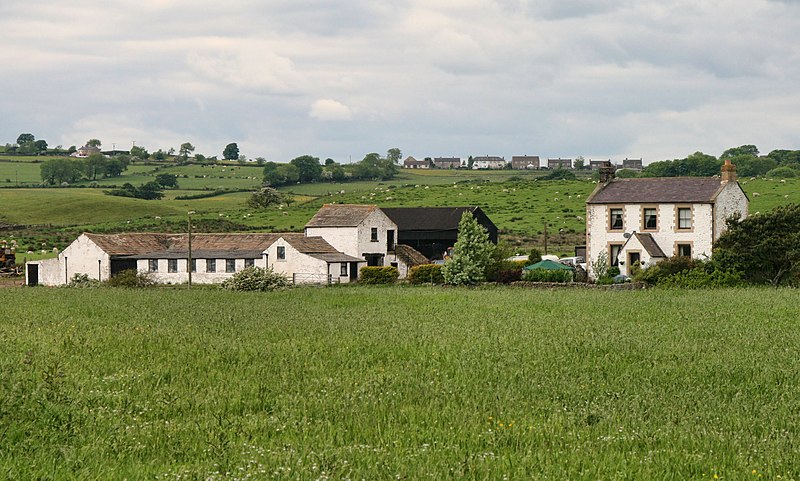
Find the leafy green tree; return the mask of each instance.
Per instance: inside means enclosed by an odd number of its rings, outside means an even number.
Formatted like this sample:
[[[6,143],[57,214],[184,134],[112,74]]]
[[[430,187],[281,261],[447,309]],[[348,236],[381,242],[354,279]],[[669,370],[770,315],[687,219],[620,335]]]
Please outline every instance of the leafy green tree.
[[[158,160],[161,161],[166,160],[168,154],[161,149],[159,149],[159,150],[151,154],[151,156],[154,160]]]
[[[46,152],[47,148],[48,148],[48,144],[45,140],[41,139],[40,139],[33,142],[33,146],[35,147],[35,151],[38,153]]]
[[[100,153],[95,153],[90,155],[83,161],[84,165],[84,171],[87,178],[91,180],[96,180],[98,175],[105,174],[108,163],[107,157]]]
[[[165,188],[178,188],[178,183],[177,176],[173,174],[164,173],[156,175],[155,182],[161,186]]]
[[[580,170],[584,169],[585,165],[585,158],[581,156],[580,156],[575,159],[573,164],[575,169],[576,170]]]
[[[191,143],[187,142],[186,142],[182,144],[181,143],[179,152],[181,157],[184,159],[182,160],[187,160],[189,156],[193,151],[194,153],[195,148]]]
[[[35,139],[34,135],[30,133],[23,133],[18,136],[17,141],[16,140],[17,145],[22,146],[29,143],[34,143]]]
[[[273,188],[269,187],[264,187],[257,192],[253,193],[246,204],[251,208],[256,209],[263,209],[273,205],[277,205],[283,203],[284,197],[280,192]]]
[[[300,183],[307,183],[319,181],[322,176],[322,166],[319,161],[319,158],[308,155],[304,155],[291,160],[290,163],[298,169]]]
[[[720,155],[720,159],[731,159],[737,156],[744,155],[748,155],[753,157],[757,157],[759,153],[758,148],[754,145],[743,145],[739,147],[730,148],[725,151]]]
[[[336,165],[336,162],[331,158],[326,158],[325,161],[325,166],[328,167]]]
[[[267,162],[265,158],[263,157],[256,157],[256,164],[260,166],[262,166]]]
[[[230,143],[226,145],[226,146],[223,152],[223,158],[226,160],[238,160],[239,156],[239,148],[237,143]]]
[[[446,282],[453,285],[473,285],[486,280],[486,271],[491,262],[495,246],[491,241],[485,228],[479,224],[472,214],[468,211],[463,214],[459,224],[458,236],[453,251],[452,257],[446,261],[443,270],[443,275]]]
[[[300,174],[298,168],[292,164],[278,164],[274,162],[266,162],[264,169],[264,182],[272,186],[279,186],[298,182]]]
[[[129,163],[129,159],[125,156],[118,156],[120,157],[109,159],[105,168],[105,175],[109,177],[116,177],[121,176],[122,172],[126,170]]]
[[[387,159],[393,163],[394,164],[399,164],[402,156],[402,151],[398,148],[392,148],[387,151]]]
[[[206,161],[208,159],[202,154],[197,153],[197,154],[194,155],[194,158],[196,162],[200,162],[201,163]]]
[[[752,215],[741,221],[735,216],[726,222],[727,229],[714,244],[713,259],[725,269],[742,272],[745,280],[755,283],[768,283],[776,287],[788,279],[796,281],[800,270],[800,204],[790,204],[778,207],[767,213]]]
[[[97,147],[99,148],[102,144],[100,140],[98,139],[89,139],[86,143],[87,146],[92,147]]]
[[[82,163],[76,160],[61,158],[55,158],[43,162],[40,167],[40,172],[42,180],[46,183],[51,185],[58,184],[65,182],[72,183],[80,179],[82,175]]]
[[[140,146],[133,146],[130,151],[131,156],[135,157],[141,160],[145,160],[149,158],[151,156],[150,155],[146,149]]]

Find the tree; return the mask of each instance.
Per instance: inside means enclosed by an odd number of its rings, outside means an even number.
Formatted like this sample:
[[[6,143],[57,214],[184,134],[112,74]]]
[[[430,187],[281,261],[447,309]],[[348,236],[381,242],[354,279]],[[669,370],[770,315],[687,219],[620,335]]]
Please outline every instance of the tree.
[[[585,165],[585,158],[582,156],[578,156],[574,161],[574,167],[576,170],[580,170],[584,169]]]
[[[159,150],[153,153],[152,153],[151,157],[155,160],[157,160],[161,161],[166,160],[167,156],[166,152],[165,152],[161,149],[159,149]]]
[[[177,188],[178,186],[177,175],[167,173],[157,174],[155,182],[161,186],[165,188]]]
[[[279,204],[283,202],[284,197],[280,192],[273,188],[269,187],[264,187],[259,191],[252,194],[247,203],[248,206],[254,209],[263,209],[273,205]]]
[[[266,159],[263,157],[256,157],[255,159],[257,165],[262,166],[266,163]]]
[[[150,155],[146,149],[140,146],[133,146],[130,151],[131,156],[135,157],[141,160],[146,160]]]
[[[42,139],[33,142],[34,148],[35,146],[35,151],[38,153],[46,152],[48,145],[46,141]]]
[[[336,165],[336,162],[331,158],[326,158],[325,161],[325,166],[328,167]]]
[[[189,155],[193,152],[194,152],[195,148],[191,143],[187,142],[180,145],[180,156],[185,160],[187,160]]]
[[[226,145],[226,146],[223,152],[223,158],[227,160],[238,160],[239,156],[239,149],[237,143],[230,143]]]
[[[18,137],[16,142],[18,146],[22,146],[29,143],[34,143],[35,139],[34,135],[30,133],[23,133],[18,136]]]
[[[482,282],[486,279],[486,270],[492,259],[492,255],[495,249],[485,228],[481,226],[470,212],[465,211],[460,221],[457,240],[454,247],[452,257],[446,261],[442,271],[446,282],[453,285],[470,285]]]
[[[300,183],[306,183],[315,182],[321,179],[322,175],[322,167],[319,161],[319,158],[308,155],[304,155],[291,160],[290,163],[291,164],[298,168],[299,178]]]
[[[264,169],[264,182],[269,185],[275,186],[279,186],[298,182],[299,178],[299,170],[294,164],[278,164],[274,162],[266,162]]]
[[[394,164],[399,164],[400,161],[402,156],[401,150],[398,148],[392,148],[387,151],[387,159],[393,163]]]
[[[92,147],[98,147],[98,148],[102,145],[100,140],[98,139],[89,139],[86,143],[87,146]]]
[[[76,181],[81,178],[82,168],[81,161],[62,158],[55,158],[43,162],[40,167],[40,172],[42,180],[50,185],[59,184],[66,182],[71,183]]]
[[[713,259],[724,268],[742,272],[745,280],[755,283],[768,283],[777,287],[791,275],[797,276],[800,272],[800,204],[790,204],[778,207],[767,213],[752,215],[740,221],[738,217],[733,217],[726,222],[727,230],[714,242]]]
[[[743,145],[739,147],[730,148],[725,151],[720,155],[720,159],[731,159],[734,157],[741,155],[747,155],[757,157],[759,153],[758,148],[754,145]]]
[[[128,165],[130,160],[127,156],[122,156],[114,158],[108,160],[105,170],[105,175],[109,177],[117,177],[121,175],[123,171],[127,170]]]
[[[467,168],[471,170],[472,169],[474,164],[474,160],[472,156],[471,155],[468,157],[467,164]]]
[[[108,162],[105,156],[100,153],[94,153],[90,155],[83,161],[85,174],[88,179],[95,180],[99,174],[105,174]]]

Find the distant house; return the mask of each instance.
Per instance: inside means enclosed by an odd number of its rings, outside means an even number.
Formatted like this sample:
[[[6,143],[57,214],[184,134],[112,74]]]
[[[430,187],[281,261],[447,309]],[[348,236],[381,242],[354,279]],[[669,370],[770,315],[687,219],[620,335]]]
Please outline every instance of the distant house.
[[[381,209],[396,226],[398,230],[397,243],[412,247],[430,260],[442,259],[447,249],[454,246],[458,235],[458,226],[464,211],[470,212],[487,231],[492,242],[497,243],[498,239],[498,229],[485,213],[477,205],[467,207],[408,207],[386,208]]]
[[[456,169],[461,167],[462,163],[461,158],[457,157],[436,157],[433,159],[433,163],[436,168],[443,169]]]
[[[622,167],[624,169],[630,169],[639,171],[643,169],[643,161],[641,158],[637,159],[630,159],[626,158],[623,160]]]
[[[506,162],[504,158],[495,156],[481,156],[477,157],[473,157],[473,169],[502,169],[506,167]]]
[[[590,160],[589,162],[589,166],[591,170],[598,170],[602,167],[610,166],[612,161],[608,160]]]
[[[76,150],[71,156],[73,157],[84,158],[96,153],[101,153],[101,149],[99,147],[84,145]]]
[[[552,170],[555,169],[572,169],[573,167],[572,163],[572,159],[566,159],[558,158],[556,159],[548,159],[548,163],[547,167]]]
[[[532,170],[540,168],[540,160],[539,156],[532,156],[525,155],[521,156],[512,156],[511,163],[512,169],[519,170]]]
[[[631,266],[637,264],[646,268],[668,257],[681,256],[705,258],[711,255],[713,243],[725,230],[725,220],[733,214],[747,215],[749,201],[736,179],[736,167],[726,160],[720,177],[676,177],[619,179],[614,177],[613,167],[601,169],[601,183],[587,199],[586,233],[586,256],[590,276],[592,263],[597,261],[601,253],[606,252],[610,266],[618,266],[622,274],[631,275]]]
[[[414,157],[410,156],[404,160],[403,164],[403,168],[410,169],[426,169],[430,168],[430,162],[426,160],[416,160]]]

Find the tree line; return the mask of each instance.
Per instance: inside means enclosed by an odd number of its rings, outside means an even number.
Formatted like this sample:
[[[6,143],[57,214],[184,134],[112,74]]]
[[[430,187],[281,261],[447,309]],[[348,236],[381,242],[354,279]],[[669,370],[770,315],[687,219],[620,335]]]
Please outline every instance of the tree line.
[[[40,174],[43,182],[50,185],[70,184],[84,179],[89,180],[95,180],[99,177],[118,177],[127,169],[131,159],[125,155],[109,158],[99,153],[94,153],[85,158],[55,158],[44,161],[40,167]]]
[[[721,154],[719,158],[700,152],[696,152],[682,159],[667,160],[654,162],[644,167],[640,175],[644,177],[704,176],[711,176],[719,174],[721,167],[725,160],[729,160],[736,165],[738,174],[745,177],[766,176],[783,178],[800,176],[800,150],[774,150],[765,156],[760,156],[758,148],[754,145],[743,145],[728,149]],[[631,177],[637,175],[631,171],[627,173],[621,171],[617,175]]]
[[[264,183],[275,187],[297,183],[332,182],[343,182],[357,180],[389,180],[395,177],[399,171],[399,163],[401,156],[401,151],[397,148],[388,149],[386,157],[382,157],[377,153],[369,153],[361,161],[351,164],[340,164],[329,158],[323,164],[318,157],[304,155],[291,160],[288,164],[281,164],[274,162],[265,162],[264,167]]]

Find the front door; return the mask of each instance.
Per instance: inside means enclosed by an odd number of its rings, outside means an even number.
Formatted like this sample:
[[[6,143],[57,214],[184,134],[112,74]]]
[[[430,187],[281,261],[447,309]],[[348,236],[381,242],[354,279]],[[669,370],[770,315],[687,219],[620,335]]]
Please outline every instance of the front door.
[[[38,264],[27,264],[27,268],[28,286],[38,286]]]
[[[630,273],[635,264],[639,263],[641,258],[639,252],[629,252],[628,257],[628,272]]]
[[[358,263],[356,262],[351,262],[349,268],[349,272],[350,280],[354,282],[357,278],[358,274]]]

